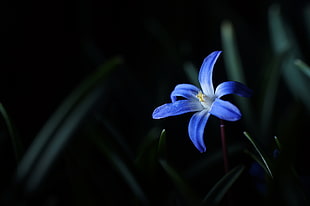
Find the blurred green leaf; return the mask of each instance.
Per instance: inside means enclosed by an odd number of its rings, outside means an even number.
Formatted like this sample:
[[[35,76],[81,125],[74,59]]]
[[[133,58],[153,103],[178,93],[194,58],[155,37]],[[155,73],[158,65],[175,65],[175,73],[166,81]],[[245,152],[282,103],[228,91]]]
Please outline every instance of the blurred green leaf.
[[[142,138],[142,141],[139,146],[137,154],[135,160],[135,166],[146,176],[150,177],[150,178],[154,177],[157,173],[159,164],[158,163],[158,135],[160,132],[159,128],[154,127],[156,128],[152,128],[146,136],[145,138]]]
[[[180,59],[178,55],[178,51],[174,40],[170,35],[170,34],[158,20],[154,19],[147,19],[145,22],[145,26],[146,28],[157,41],[160,46],[162,47],[162,51],[164,51],[171,61],[176,62],[180,62]]]
[[[273,113],[276,100],[279,82],[281,74],[280,70],[281,62],[283,61],[284,55],[280,56],[277,56],[271,60],[271,63],[265,68],[265,72],[264,73],[265,77],[263,81],[265,83],[261,86],[263,87],[262,98],[261,96],[262,102],[261,115],[260,120],[262,136],[264,137],[267,136],[268,132],[267,132],[270,126],[274,116]],[[268,142],[267,140],[264,141]]]
[[[260,157],[256,155],[252,152],[246,149],[245,151],[244,149],[245,154],[249,155],[251,158],[261,166],[261,168],[263,168],[266,173],[270,176],[268,173],[268,170],[265,164]]]
[[[282,146],[277,136],[274,136],[275,141],[278,148],[279,149],[281,150]]]
[[[223,51],[224,60],[227,70],[228,75],[230,79],[244,83],[246,83],[245,80],[242,67],[239,53],[237,47],[233,26],[230,21],[224,21],[221,26],[221,33],[223,48],[224,53]]]
[[[184,64],[184,70],[190,82],[198,87],[200,87],[200,84],[198,80],[198,72],[192,63],[187,62],[187,63]]]
[[[0,113],[4,120],[8,130],[9,135],[11,139],[12,144],[15,156],[16,161],[19,162],[22,156],[23,150],[23,148],[22,143],[20,138],[17,134],[15,127],[12,122],[11,119],[2,103],[0,103]]]
[[[128,185],[131,189],[131,190],[141,202],[144,205],[148,205],[148,200],[140,185],[126,164],[122,159],[120,155],[114,151],[104,142],[103,138],[100,138],[98,135],[94,134],[91,137],[96,146],[107,158],[114,167],[115,169],[120,175]]]
[[[291,41],[292,39],[292,34],[288,31],[288,27],[287,26],[283,20],[280,12],[280,8],[279,5],[272,5],[269,9],[269,17],[268,15],[270,33],[271,39],[272,48],[276,54],[280,55],[290,49],[294,49],[291,47],[293,46]]]
[[[160,164],[164,170],[168,175],[176,187],[177,189],[182,195],[189,205],[196,205],[198,201],[197,202],[197,198],[187,182],[185,180],[167,161],[167,157],[166,136],[166,131],[167,130],[163,129],[160,136],[158,146],[158,159]]]
[[[201,175],[207,171],[211,170],[212,168],[216,167],[217,164],[223,160],[223,155],[221,150],[214,150],[216,151],[212,151],[208,152],[207,158],[203,158],[198,160],[192,164],[192,166],[187,169],[185,173],[184,173],[186,177],[192,178]],[[230,158],[233,158],[243,152],[244,146],[239,143],[235,143],[233,144],[229,144],[227,150],[228,148],[228,154]]]
[[[130,148],[127,142],[126,141],[126,137],[122,135],[118,129],[119,128],[114,128],[116,127],[109,122],[104,116],[97,114],[95,114],[96,118],[97,121],[101,122],[103,127],[106,128],[116,141],[118,144],[126,154],[126,156],[132,158],[130,159],[134,159],[134,157],[133,153]]]
[[[224,196],[240,176],[244,170],[246,168],[242,165],[236,167],[230,171],[217,182],[212,188],[203,200],[201,204],[202,205],[209,205],[207,206],[219,205]]]
[[[263,165],[259,162],[257,163],[260,163],[263,167],[268,175],[272,178],[273,178],[273,174],[271,170],[269,161],[266,155],[264,155],[264,154],[252,137],[246,132],[244,132],[245,137],[247,137],[247,138],[253,146],[255,150],[256,150],[260,157],[262,161]]]
[[[99,68],[98,70],[83,81],[81,85],[76,88],[65,100],[51,117],[38,134],[21,161],[17,169],[17,173],[15,179],[17,185],[24,183],[26,192],[31,192],[37,189],[54,161],[58,156],[74,132],[98,99],[102,93],[102,83],[108,75],[115,67],[121,63],[121,58],[115,58],[108,61]]]
[[[159,159],[161,159],[165,160],[167,155],[166,152],[167,154],[166,149],[167,151],[166,144],[166,131],[167,130],[163,129],[160,136],[158,146],[158,155]]]
[[[288,153],[288,150],[284,149],[281,152],[281,153],[274,162],[274,179],[268,183],[268,192],[267,201],[271,205],[279,205],[296,206],[294,205],[303,206],[309,206],[309,194],[307,182],[300,174],[300,171],[297,172],[295,169],[295,164],[292,160],[291,153]]]
[[[246,80],[244,76],[244,72],[243,71],[239,53],[238,50],[233,27],[230,21],[224,21],[221,25],[221,36],[223,48],[223,54],[224,58],[225,66],[229,80],[236,81],[246,84]],[[252,110],[248,101],[249,100],[245,100],[241,98],[243,97],[234,96],[237,102],[240,106],[242,110],[244,115],[243,115],[246,121],[245,121],[248,125],[249,126],[253,125],[253,119]]]
[[[277,56],[281,56],[286,53],[285,57],[281,63],[284,78],[290,90],[292,95],[296,98],[301,100],[310,111],[310,97],[308,88],[310,88],[310,82],[308,78],[304,75],[300,71],[295,63],[295,59],[301,58],[301,53],[299,49],[293,34],[281,15],[280,8],[278,5],[272,5],[269,10],[269,22],[271,41],[275,55]]]
[[[161,159],[159,159],[159,163],[175,185],[177,189],[182,195],[189,205],[197,205],[198,201],[198,200],[195,194],[192,190],[189,185],[184,179],[184,178],[180,176],[178,172],[165,160]]]
[[[295,61],[295,65],[297,65],[300,70],[306,75],[310,78],[310,67],[303,62],[302,60],[298,59],[296,60]]]

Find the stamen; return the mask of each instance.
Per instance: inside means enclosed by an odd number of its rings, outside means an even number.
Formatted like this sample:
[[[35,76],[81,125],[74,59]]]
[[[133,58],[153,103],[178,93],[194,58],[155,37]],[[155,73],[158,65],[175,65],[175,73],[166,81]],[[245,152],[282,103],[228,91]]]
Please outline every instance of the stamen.
[[[210,109],[212,104],[214,100],[214,98],[211,98],[200,91],[199,92],[196,96],[200,102],[201,104],[204,108],[209,110]]]
[[[205,102],[205,98],[206,94],[205,96],[200,90],[199,92],[196,96],[199,100],[201,102]]]

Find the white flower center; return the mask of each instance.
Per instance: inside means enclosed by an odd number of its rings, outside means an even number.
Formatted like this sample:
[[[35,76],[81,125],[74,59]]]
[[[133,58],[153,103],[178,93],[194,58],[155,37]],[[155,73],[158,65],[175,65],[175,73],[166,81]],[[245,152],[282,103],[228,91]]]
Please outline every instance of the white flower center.
[[[209,97],[200,91],[199,92],[196,96],[204,108],[209,110],[210,109],[212,104],[214,100],[214,98],[213,97]]]

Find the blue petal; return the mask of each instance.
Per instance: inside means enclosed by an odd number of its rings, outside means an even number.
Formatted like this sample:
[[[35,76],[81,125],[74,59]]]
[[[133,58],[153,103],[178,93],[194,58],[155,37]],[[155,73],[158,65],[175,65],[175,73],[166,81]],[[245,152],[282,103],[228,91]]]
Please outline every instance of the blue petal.
[[[195,86],[190,84],[181,84],[177,85],[170,95],[172,102],[174,102],[176,101],[178,96],[181,97],[183,97],[187,99],[197,99],[196,95],[198,94],[200,90]]]
[[[239,82],[233,81],[229,81],[221,83],[218,87],[217,87],[215,92],[215,96],[219,98],[225,95],[231,94],[235,94],[244,97],[250,97],[252,94],[252,90],[247,87],[243,84]]]
[[[221,52],[222,51],[216,51],[214,52],[213,52],[205,58],[199,72],[199,76],[198,79],[200,83],[204,94],[208,96],[214,95],[214,91],[212,79],[212,74],[214,65],[217,59]]]
[[[174,116],[182,114],[189,112],[194,112],[201,111],[203,108],[199,101],[180,100],[173,103],[168,103],[160,106],[155,109],[152,115],[153,119],[158,119],[167,117],[172,116]]]
[[[206,151],[206,147],[205,145],[203,136],[205,127],[206,124],[210,115],[207,110],[202,110],[202,111],[195,113],[191,118],[188,127],[189,136],[191,140],[195,146],[200,152],[204,152]]]
[[[241,117],[241,113],[238,108],[231,103],[227,101],[222,100],[218,98],[216,98],[212,105],[210,110],[209,112],[213,115],[221,119],[229,121],[236,121],[240,119]]]

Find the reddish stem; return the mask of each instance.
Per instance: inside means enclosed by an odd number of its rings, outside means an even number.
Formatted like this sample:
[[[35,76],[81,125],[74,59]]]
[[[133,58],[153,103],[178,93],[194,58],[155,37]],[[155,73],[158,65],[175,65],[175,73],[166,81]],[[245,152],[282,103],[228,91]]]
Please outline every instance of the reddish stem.
[[[223,158],[224,164],[224,168],[225,174],[227,174],[229,170],[228,155],[227,143],[226,142],[225,127],[224,120],[221,120],[220,125],[221,136],[222,148]],[[228,191],[226,198],[227,202],[227,206],[231,206],[232,204],[232,196],[231,191]]]
[[[222,150],[223,154],[224,168],[225,174],[227,174],[229,169],[228,157],[227,146],[226,142],[225,129],[224,120],[221,120],[220,126],[221,134]]]

